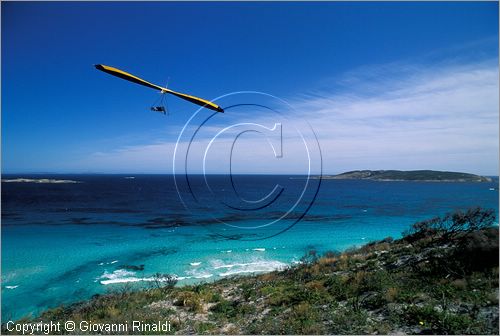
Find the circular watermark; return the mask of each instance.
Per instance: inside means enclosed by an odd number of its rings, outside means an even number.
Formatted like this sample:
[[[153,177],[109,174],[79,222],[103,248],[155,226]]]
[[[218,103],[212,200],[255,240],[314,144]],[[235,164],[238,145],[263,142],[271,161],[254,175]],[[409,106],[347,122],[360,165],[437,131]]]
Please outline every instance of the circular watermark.
[[[273,237],[288,230],[304,218],[316,199],[321,184],[322,168],[321,150],[317,137],[309,123],[305,119],[308,111],[298,111],[285,101],[272,95],[260,92],[246,91],[227,94],[213,101],[224,108],[224,113],[210,111],[204,108],[199,108],[185,124],[176,142],[173,160],[174,183],[183,205],[192,212],[197,222],[219,236],[230,239],[257,240]]]

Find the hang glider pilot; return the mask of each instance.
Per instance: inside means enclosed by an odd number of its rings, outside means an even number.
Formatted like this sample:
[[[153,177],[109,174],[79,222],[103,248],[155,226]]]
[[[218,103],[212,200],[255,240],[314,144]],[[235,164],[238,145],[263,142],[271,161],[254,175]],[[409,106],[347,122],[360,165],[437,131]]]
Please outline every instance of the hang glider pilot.
[[[152,108],[151,106],[151,111],[158,112],[165,114],[166,114],[166,110],[164,106],[153,106]]]

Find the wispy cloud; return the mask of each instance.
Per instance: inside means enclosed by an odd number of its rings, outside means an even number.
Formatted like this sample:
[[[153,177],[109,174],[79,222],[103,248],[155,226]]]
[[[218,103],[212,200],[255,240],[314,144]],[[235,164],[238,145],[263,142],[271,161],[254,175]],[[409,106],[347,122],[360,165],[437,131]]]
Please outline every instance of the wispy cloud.
[[[398,63],[358,68],[331,82],[330,87],[316,90],[296,98],[287,99],[298,112],[300,122],[302,117],[311,124],[318,136],[322,148],[324,172],[331,173],[355,169],[434,169],[464,171],[485,174],[498,174],[499,131],[499,84],[497,60],[462,64],[441,63],[430,66]],[[87,165],[102,170],[124,167],[122,170],[171,173],[174,141],[161,141],[154,144],[131,146],[105,153],[97,153],[86,159]],[[272,165],[263,164],[269,149],[265,143],[256,144],[253,138],[239,140],[239,158],[245,162],[241,169],[247,172],[267,173]],[[302,144],[298,139],[289,138],[284,145],[284,160],[289,159],[282,172],[303,172],[303,157],[294,159],[293,155]],[[272,118],[251,116],[252,120],[244,120],[272,126]],[[222,169],[220,165],[213,165],[213,172]],[[221,152],[215,158],[227,156],[227,152]]]
[[[462,170],[494,175],[498,170],[498,124],[499,120],[498,69],[496,62],[482,62],[474,64],[424,67],[420,66],[400,66],[400,71],[393,66],[388,77],[383,66],[351,73],[341,80],[342,84],[348,83],[352,86],[343,93],[319,91],[294,103],[299,109],[313,116],[310,121],[321,138],[327,169],[335,171],[358,168],[387,169],[437,169]]]

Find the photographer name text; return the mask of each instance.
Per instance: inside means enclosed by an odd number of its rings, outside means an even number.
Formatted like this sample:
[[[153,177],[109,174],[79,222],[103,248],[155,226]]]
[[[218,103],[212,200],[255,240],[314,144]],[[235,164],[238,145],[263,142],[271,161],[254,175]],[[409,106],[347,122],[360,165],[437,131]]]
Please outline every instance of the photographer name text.
[[[60,322],[44,322],[42,321],[34,323],[17,323],[13,321],[8,321],[5,326],[8,331],[16,334],[29,335],[47,334],[69,332],[87,332],[103,334],[104,333],[113,333],[120,332],[125,333],[132,332],[143,333],[147,332],[166,333],[171,332],[171,323],[168,321],[147,322],[143,321],[125,321],[122,323],[95,323],[91,321],[82,321],[76,322],[72,321]]]

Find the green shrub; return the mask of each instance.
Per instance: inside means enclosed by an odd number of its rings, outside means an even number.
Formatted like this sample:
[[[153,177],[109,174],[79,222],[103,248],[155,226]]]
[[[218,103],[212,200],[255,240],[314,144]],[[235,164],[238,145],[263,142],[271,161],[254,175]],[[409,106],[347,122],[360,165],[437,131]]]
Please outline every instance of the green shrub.
[[[368,316],[365,311],[358,311],[348,308],[342,309],[336,308],[331,311],[330,318],[331,323],[329,333],[334,334],[365,334],[368,324],[367,320]]]
[[[212,307],[211,306],[210,311],[223,317],[228,318],[232,318],[236,316],[238,312],[237,307],[238,303],[231,301],[223,300],[218,303]]]
[[[337,275],[336,275],[328,277],[325,283],[325,286],[330,294],[334,298],[338,301],[346,300],[348,296],[348,294],[346,290],[348,278]]]
[[[291,310],[284,322],[285,332],[288,334],[317,334],[324,333],[323,327],[319,322],[319,312],[308,303],[300,303],[300,304],[293,306]]]
[[[196,293],[188,291],[183,291],[177,294],[177,296],[176,301],[175,299],[174,304],[178,306],[182,306],[187,308],[191,311],[196,312],[202,312],[202,306],[201,301],[199,297]]]

